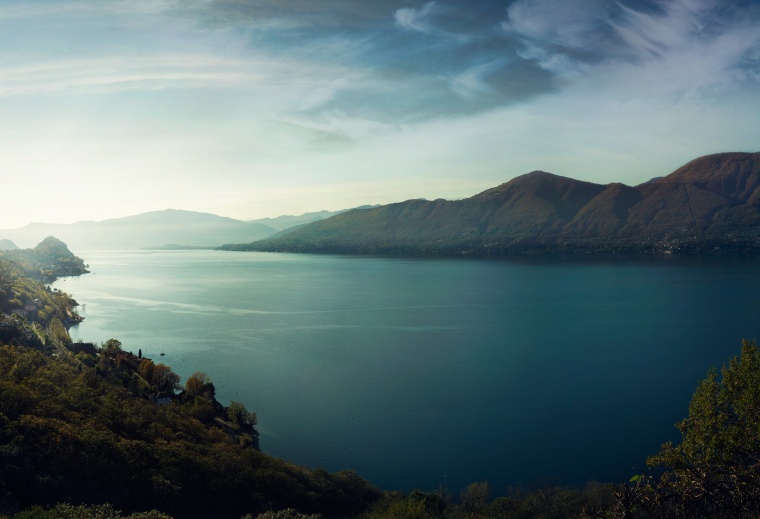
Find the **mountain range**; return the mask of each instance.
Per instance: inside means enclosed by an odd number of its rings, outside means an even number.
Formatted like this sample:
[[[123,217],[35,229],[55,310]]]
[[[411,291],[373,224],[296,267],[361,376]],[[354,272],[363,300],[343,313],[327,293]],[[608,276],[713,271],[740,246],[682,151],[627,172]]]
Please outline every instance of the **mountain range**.
[[[604,185],[576,180],[537,170],[463,200],[413,200],[371,208],[351,210],[295,229],[282,236],[245,244],[224,246],[231,250],[387,254],[461,254],[500,255],[537,252],[646,251],[650,250],[681,251],[760,248],[760,153],[720,153],[695,159],[670,174],[636,186],[613,183]]]
[[[285,233],[304,224],[336,215],[348,210],[305,213],[298,216],[290,215],[247,221],[238,220],[207,213],[171,209],[100,221],[84,221],[68,224],[33,223],[17,229],[0,230],[0,250],[17,248],[16,242],[28,248],[47,236],[56,236],[74,250],[105,249],[173,248],[214,248],[226,243],[247,242]]]
[[[206,213],[168,209],[97,222],[85,221],[69,224],[33,223],[18,229],[0,230],[0,238],[8,239],[21,246],[30,246],[47,236],[54,236],[66,243],[72,250],[103,249],[130,249],[177,244],[192,246],[214,246],[233,241],[251,241],[260,239],[274,234],[278,230],[259,223],[250,223]]]
[[[655,250],[676,251],[727,249],[760,249],[760,153],[723,153],[697,158],[670,174],[636,186],[614,183],[602,185],[535,170],[464,200],[417,200],[331,212],[327,211],[243,221],[205,213],[169,209],[97,222],[88,221],[69,224],[34,223],[18,229],[0,230],[0,248],[29,247],[47,236],[55,236],[75,250],[171,247],[219,247],[229,250],[387,254],[460,254],[497,255],[540,252],[639,251]]]
[[[273,228],[279,231],[289,230],[315,221],[323,220],[350,210],[350,209],[335,211],[327,211],[309,212],[298,216],[292,215],[284,215],[272,218],[264,218],[247,221],[250,223],[259,223]],[[372,206],[366,205],[358,208],[369,208],[378,206]]]

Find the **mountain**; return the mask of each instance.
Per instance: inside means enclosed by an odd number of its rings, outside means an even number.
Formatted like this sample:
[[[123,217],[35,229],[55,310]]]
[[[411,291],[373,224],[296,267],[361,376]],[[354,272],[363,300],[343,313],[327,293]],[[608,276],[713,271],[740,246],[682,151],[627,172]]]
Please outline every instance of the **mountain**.
[[[75,250],[100,249],[132,249],[166,245],[170,243],[191,246],[216,246],[224,243],[257,240],[274,234],[277,230],[271,227],[258,223],[250,223],[206,213],[168,209],[97,222],[85,221],[72,224],[56,224],[34,223],[16,230],[0,230],[0,235],[20,243],[35,243],[46,236],[53,235],[58,237]]]
[[[266,225],[280,231],[293,227],[302,225],[316,221],[325,219],[345,211],[335,211],[333,212],[324,210],[322,211],[305,213],[301,215],[284,215],[273,218],[269,217],[253,220],[249,220],[248,223],[257,223]]]
[[[676,250],[760,249],[760,153],[722,153],[695,159],[672,173],[633,187],[618,183],[603,185],[576,180],[540,171],[529,173],[464,200],[413,200],[366,209],[348,211],[294,230],[283,236],[240,245],[227,245],[225,249],[242,250],[354,253],[438,254],[471,254],[494,255],[537,252],[557,252]]]
[[[18,249],[18,246],[10,240],[6,239],[0,239],[0,250],[13,250]]]
[[[272,218],[264,218],[247,221],[250,223],[259,223],[273,228],[279,231],[283,231],[302,226],[315,221],[323,220],[352,209],[345,209],[337,211],[322,211],[305,213],[299,216],[289,215],[284,215]],[[358,208],[378,207],[366,205]]]

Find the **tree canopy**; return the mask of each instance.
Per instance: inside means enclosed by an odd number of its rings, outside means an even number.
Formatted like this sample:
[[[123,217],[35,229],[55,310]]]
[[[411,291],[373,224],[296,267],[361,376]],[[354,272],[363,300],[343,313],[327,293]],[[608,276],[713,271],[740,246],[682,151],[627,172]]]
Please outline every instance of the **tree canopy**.
[[[760,513],[760,352],[755,341],[743,340],[740,356],[732,358],[719,372],[713,368],[698,386],[690,403],[688,417],[676,425],[683,437],[680,443],[665,442],[658,454],[648,458],[647,465],[662,472],[659,476],[635,477],[636,489],[630,497],[629,514],[633,509],[645,510],[650,517],[697,518],[756,518]]]

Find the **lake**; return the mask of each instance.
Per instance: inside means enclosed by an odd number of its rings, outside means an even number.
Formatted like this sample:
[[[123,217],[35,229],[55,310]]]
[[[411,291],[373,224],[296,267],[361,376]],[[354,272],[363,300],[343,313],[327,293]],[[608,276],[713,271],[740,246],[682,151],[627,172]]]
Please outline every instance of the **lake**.
[[[73,339],[98,342],[117,337],[126,349],[170,365],[184,380],[196,370],[210,374],[222,404],[236,399],[258,413],[262,451],[304,465],[335,471],[349,468],[384,489],[434,489],[443,484],[456,494],[471,481],[488,481],[497,495],[509,487],[545,482],[581,485],[586,481],[627,481],[665,441],[679,439],[673,424],[686,416],[691,395],[710,366],[718,366],[740,351],[740,339],[759,336],[760,272],[756,258],[528,258],[496,261],[461,259],[409,259],[204,251],[74,251],[89,264],[92,274],[60,280],[54,285],[74,296],[86,321],[71,330]]]

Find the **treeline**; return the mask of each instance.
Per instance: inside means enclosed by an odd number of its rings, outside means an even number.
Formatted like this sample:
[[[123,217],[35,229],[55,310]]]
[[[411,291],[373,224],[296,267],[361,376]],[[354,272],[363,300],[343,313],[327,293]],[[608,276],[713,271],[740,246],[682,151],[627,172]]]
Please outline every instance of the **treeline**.
[[[727,239],[676,239],[646,242],[599,240],[586,240],[541,242],[534,239],[514,240],[477,240],[459,239],[427,241],[420,239],[411,239],[402,242],[370,237],[353,240],[319,238],[311,241],[285,236],[279,239],[265,239],[246,244],[227,244],[220,246],[217,250],[249,252],[275,252],[396,257],[414,257],[425,258],[436,257],[501,258],[546,255],[628,254],[633,255],[667,253],[693,254],[730,252],[735,253],[757,253],[760,248],[760,240],[731,238]]]

